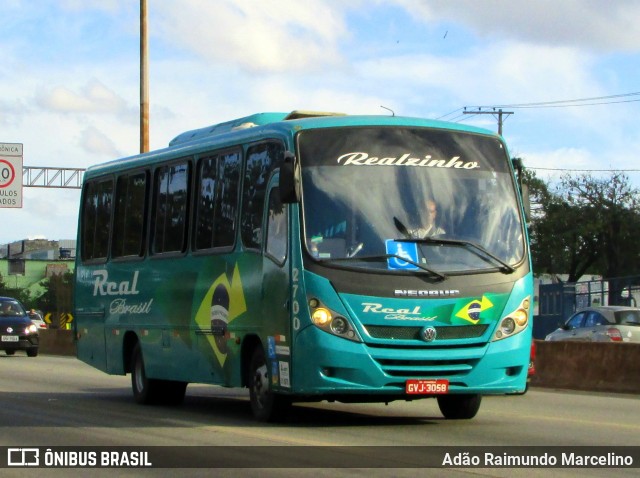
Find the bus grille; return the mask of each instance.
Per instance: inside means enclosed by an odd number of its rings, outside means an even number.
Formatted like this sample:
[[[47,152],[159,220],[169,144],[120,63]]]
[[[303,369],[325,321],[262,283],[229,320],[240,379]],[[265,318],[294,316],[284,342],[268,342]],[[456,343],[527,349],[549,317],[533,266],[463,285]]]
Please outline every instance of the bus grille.
[[[386,359],[376,359],[376,361],[387,375],[395,377],[408,377],[425,378],[444,377],[463,376],[469,373],[477,363],[477,359],[461,359],[453,360],[449,359],[437,360],[408,360]]]
[[[421,340],[421,332],[425,327],[421,327],[375,326],[369,325],[364,327],[372,338],[379,339],[412,340]],[[475,338],[481,337],[486,331],[488,324],[478,324],[480,325],[457,326],[435,326],[437,332],[435,341]]]

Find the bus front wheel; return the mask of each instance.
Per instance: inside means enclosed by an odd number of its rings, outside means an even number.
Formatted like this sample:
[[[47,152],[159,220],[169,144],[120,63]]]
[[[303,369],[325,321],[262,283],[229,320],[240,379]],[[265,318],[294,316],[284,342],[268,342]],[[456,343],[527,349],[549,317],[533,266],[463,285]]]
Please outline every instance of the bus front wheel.
[[[267,422],[279,421],[284,418],[291,404],[290,398],[273,392],[271,386],[271,380],[264,352],[260,345],[254,351],[250,362],[249,377],[250,404],[254,417],[260,421]]]
[[[480,407],[482,396],[479,394],[464,394],[460,395],[439,395],[437,398],[439,409],[446,419],[471,419],[476,415]]]

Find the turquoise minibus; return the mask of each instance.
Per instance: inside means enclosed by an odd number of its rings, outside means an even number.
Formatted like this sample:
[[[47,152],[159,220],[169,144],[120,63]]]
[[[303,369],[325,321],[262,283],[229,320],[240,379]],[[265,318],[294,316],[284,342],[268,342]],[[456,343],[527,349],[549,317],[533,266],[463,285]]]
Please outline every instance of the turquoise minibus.
[[[533,279],[523,203],[517,177],[503,138],[480,128],[425,119],[390,116],[357,116],[296,110],[291,113],[262,113],[180,134],[166,148],[93,166],[85,172],[80,208],[74,306],[77,358],[109,374],[130,374],[134,398],[138,403],[182,403],[189,382],[248,388],[251,411],[261,421],[282,420],[292,403],[313,401],[386,402],[435,398],[446,419],[469,419],[477,415],[483,395],[517,395],[525,392],[532,337]]]

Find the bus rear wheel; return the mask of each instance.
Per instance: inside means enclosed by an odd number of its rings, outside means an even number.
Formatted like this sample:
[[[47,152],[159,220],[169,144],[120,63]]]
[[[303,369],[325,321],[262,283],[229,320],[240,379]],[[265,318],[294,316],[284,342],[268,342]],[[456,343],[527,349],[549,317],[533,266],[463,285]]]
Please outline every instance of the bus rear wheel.
[[[138,342],[134,348],[132,355],[131,370],[132,389],[135,401],[140,404],[154,404],[179,405],[184,400],[187,384],[186,382],[154,379],[150,379],[146,375],[142,350]]]
[[[291,405],[290,398],[273,392],[271,386],[271,378],[263,350],[260,345],[254,350],[250,364],[248,385],[250,393],[250,401],[252,412],[255,418],[260,421],[267,422],[281,421],[285,416]]]
[[[438,405],[442,414],[443,414],[446,419],[471,419],[476,415],[480,407],[482,396],[479,394],[466,394],[462,395],[441,395],[437,397]]]

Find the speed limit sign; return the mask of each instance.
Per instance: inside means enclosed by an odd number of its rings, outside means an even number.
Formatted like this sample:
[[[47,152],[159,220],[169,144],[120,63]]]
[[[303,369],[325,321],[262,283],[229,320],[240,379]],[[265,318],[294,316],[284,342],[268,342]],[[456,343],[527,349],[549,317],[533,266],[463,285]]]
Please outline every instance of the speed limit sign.
[[[22,189],[23,185],[22,181],[23,161],[23,145],[16,143],[0,143],[0,208],[22,208]]]

